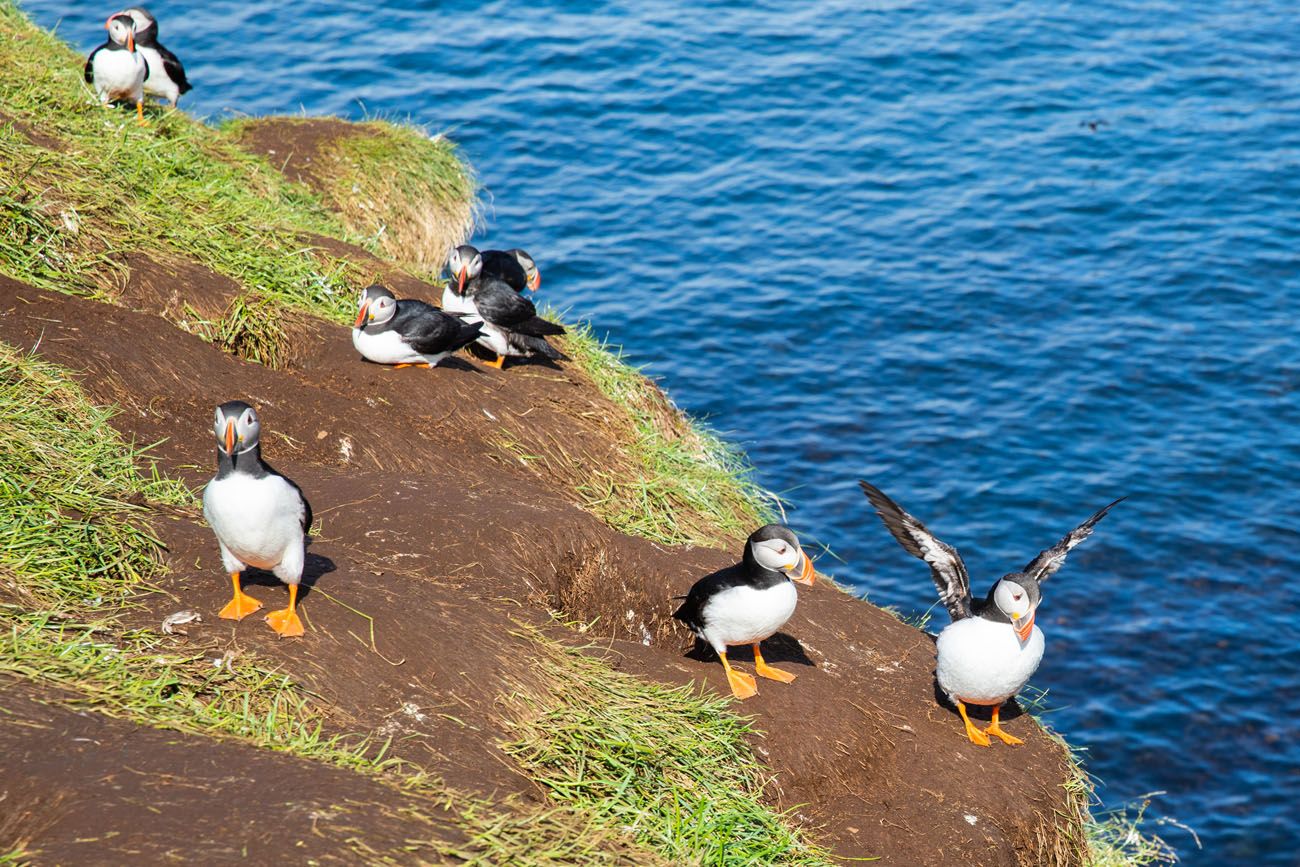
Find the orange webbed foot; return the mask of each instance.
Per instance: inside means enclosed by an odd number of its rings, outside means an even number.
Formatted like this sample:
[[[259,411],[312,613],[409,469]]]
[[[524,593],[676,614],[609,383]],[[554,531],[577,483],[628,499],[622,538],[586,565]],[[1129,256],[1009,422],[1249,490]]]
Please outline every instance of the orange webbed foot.
[[[495,361],[484,361],[483,363],[487,366],[501,370],[504,368],[504,364],[506,360],[506,356],[500,354]]]
[[[289,589],[289,603],[286,608],[272,612],[266,615],[265,620],[280,637],[299,637],[305,634],[305,630],[301,621],[296,612],[296,599],[298,588],[298,584],[290,584]]]
[[[734,670],[728,660],[724,652],[719,655],[725,670],[732,693],[738,699],[744,700],[757,695],[758,691],[756,682],[753,676]]]
[[[1023,740],[1012,735],[1006,732],[1001,728],[999,718],[1000,708],[995,707],[992,713],[991,725],[984,730],[987,735],[991,735],[997,737],[1008,745],[1015,745],[1024,744]]]
[[[793,682],[797,676],[792,673],[772,667],[766,663],[761,654],[759,645],[754,645],[755,673],[759,676],[780,682],[787,683]]]
[[[966,734],[971,742],[981,746],[987,747],[991,745],[989,737],[982,731],[976,727],[968,717],[964,703],[957,701],[956,703],[960,714],[965,724]]]
[[[232,573],[233,595],[232,600],[220,611],[218,616],[223,619],[241,620],[261,608],[263,603],[242,592],[239,579],[240,573]]]

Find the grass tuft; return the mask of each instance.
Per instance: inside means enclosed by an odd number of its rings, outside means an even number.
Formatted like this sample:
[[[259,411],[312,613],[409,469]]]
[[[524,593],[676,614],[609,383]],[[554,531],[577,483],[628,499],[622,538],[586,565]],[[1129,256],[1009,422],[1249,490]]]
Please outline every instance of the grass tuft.
[[[152,575],[160,561],[162,546],[145,521],[147,503],[192,505],[193,496],[181,483],[160,478],[153,469],[147,477],[136,468],[146,451],[127,446],[108,423],[115,411],[94,405],[59,368],[0,343],[0,568],[22,575],[24,589],[46,602],[116,598],[125,588]]]
[[[518,737],[504,746],[549,793],[555,802],[589,812],[607,827],[621,829],[674,864],[729,865],[821,865],[829,863],[829,855],[805,841],[784,816],[763,803],[768,771],[757,761],[746,739],[754,732],[747,721],[731,712],[728,700],[700,695],[691,686],[671,687],[619,672],[602,661],[531,632],[538,659],[532,669],[542,672],[545,692],[518,690],[505,701]]]
[[[598,339],[589,324],[573,327],[563,339],[563,351],[589,376],[601,393],[628,412],[634,436],[625,446],[633,462],[633,473],[613,473],[596,468],[577,489],[586,507],[616,530],[666,544],[728,545],[748,536],[756,527],[777,519],[770,505],[776,499],[752,481],[752,471],[743,454],[697,422],[686,417],[655,384],[623,360],[621,349]]]

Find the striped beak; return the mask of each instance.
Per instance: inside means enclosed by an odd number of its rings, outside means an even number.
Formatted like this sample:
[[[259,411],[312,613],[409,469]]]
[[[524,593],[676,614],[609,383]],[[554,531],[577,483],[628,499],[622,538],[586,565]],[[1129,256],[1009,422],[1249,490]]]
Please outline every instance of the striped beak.
[[[367,319],[369,307],[371,302],[368,300],[363,302],[360,309],[356,320],[354,323],[354,328],[361,328]]]
[[[801,570],[798,576],[790,576],[792,581],[809,586],[813,586],[815,579],[815,571],[811,559],[802,548],[800,548],[801,564]]]
[[[535,270],[531,278],[527,282],[527,288],[533,291],[537,290],[540,286],[540,270]]]
[[[233,454],[236,438],[236,425],[234,421],[228,421],[227,424],[224,443],[225,447],[225,453],[229,455]]]
[[[1023,643],[1029,640],[1034,626],[1035,612],[1030,612],[1028,616],[1024,618],[1013,618],[1012,625],[1020,641]]]
[[[467,267],[462,267],[458,274],[458,288],[457,293],[463,296],[465,287]]]

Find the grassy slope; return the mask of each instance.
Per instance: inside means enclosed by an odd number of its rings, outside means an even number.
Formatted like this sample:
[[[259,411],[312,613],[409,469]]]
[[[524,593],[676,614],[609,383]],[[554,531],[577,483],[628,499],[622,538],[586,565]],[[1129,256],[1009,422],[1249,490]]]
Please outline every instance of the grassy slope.
[[[239,128],[214,129],[177,113],[156,113],[149,128],[137,128],[125,112],[104,112],[80,81],[81,60],[56,38],[31,26],[10,0],[0,1],[0,273],[37,285],[114,301],[124,280],[122,251],[147,251],[154,259],[189,258],[238,282],[246,291],[204,336],[246,357],[274,364],[278,336],[262,327],[268,305],[283,305],[335,320],[346,318],[352,303],[350,266],[303,246],[302,232],[340,236],[429,274],[439,262],[421,257],[418,240],[468,218],[472,181],[448,144],[398,127],[374,126],[383,136],[346,140],[333,156],[331,179],[342,193],[319,198],[233,145]],[[367,739],[324,736],[324,713],[291,683],[256,666],[215,674],[200,661],[160,653],[151,634],[116,631],[110,616],[127,586],[143,581],[157,568],[157,545],[144,520],[145,504],[191,506],[191,496],[177,485],[136,471],[141,455],[113,435],[104,409],[91,406],[63,373],[5,348],[0,356],[4,382],[44,394],[40,411],[4,392],[3,425],[24,425],[25,435],[3,437],[5,447],[44,451],[3,454],[5,508],[0,527],[0,568],[16,596],[40,600],[47,613],[21,618],[13,605],[0,610],[11,633],[0,671],[73,687],[100,710],[141,722],[249,742],[392,778],[397,785],[437,785],[388,761]],[[463,816],[477,859],[526,841],[557,857],[540,863],[594,863],[603,852],[597,840],[582,842],[593,818],[607,827],[633,827],[637,839],[672,858],[714,863],[816,863],[822,859],[761,804],[762,768],[749,751],[744,723],[715,702],[637,680],[539,640],[539,654],[553,667],[555,691],[515,707],[521,737],[507,747],[576,813],[517,815],[479,804]],[[637,437],[626,445],[634,470],[630,479],[598,474],[581,491],[590,509],[618,529],[668,543],[734,540],[771,513],[734,450],[684,420],[657,389],[581,328],[564,347],[602,392],[626,409]],[[629,708],[656,705],[686,727],[672,732],[629,726],[630,740],[608,744],[586,738],[592,727],[626,721]],[[645,764],[648,745],[669,737],[674,765]],[[413,201],[439,202],[409,227],[399,219]],[[218,699],[216,678],[238,688],[239,704]],[[731,804],[712,783],[725,780],[746,794]],[[729,856],[717,851],[717,834],[736,835]],[[1100,855],[1097,864],[1146,863]],[[1111,826],[1110,839],[1133,840]],[[348,210],[352,197],[371,205]]]

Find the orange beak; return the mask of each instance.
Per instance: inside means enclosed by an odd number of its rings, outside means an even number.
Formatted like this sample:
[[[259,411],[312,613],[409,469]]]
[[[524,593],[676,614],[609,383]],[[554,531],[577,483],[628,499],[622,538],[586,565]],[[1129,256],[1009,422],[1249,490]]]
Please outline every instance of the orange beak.
[[[366,320],[370,303],[368,300],[362,304],[355,322],[354,323],[354,328],[361,328]]]
[[[541,276],[540,278],[540,271],[534,271],[534,275],[528,284],[528,288],[534,291],[540,287]]]
[[[1021,642],[1025,642],[1029,640],[1034,625],[1035,615],[1033,612],[1028,617],[1024,619],[1023,624],[1013,623],[1013,627]]]
[[[458,293],[463,295],[466,279],[467,268],[463,267],[459,270],[458,279]]]
[[[134,36],[133,31],[128,31],[127,38],[127,47],[129,52],[134,52],[135,50]]]
[[[110,27],[113,17],[117,17],[114,15],[107,19],[104,26],[106,30],[112,29]]]
[[[791,577],[792,581],[809,586],[813,586],[815,579],[815,571],[811,559],[801,547],[800,551],[802,559],[802,568],[798,577]]]
[[[233,449],[235,444],[235,421],[228,421],[225,437],[225,451],[228,455],[233,453]]]

